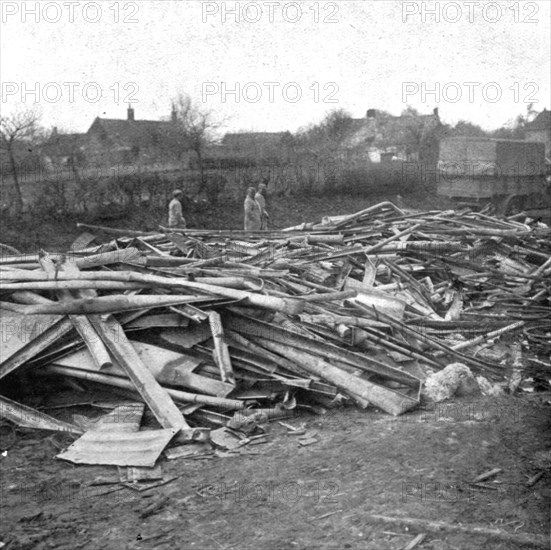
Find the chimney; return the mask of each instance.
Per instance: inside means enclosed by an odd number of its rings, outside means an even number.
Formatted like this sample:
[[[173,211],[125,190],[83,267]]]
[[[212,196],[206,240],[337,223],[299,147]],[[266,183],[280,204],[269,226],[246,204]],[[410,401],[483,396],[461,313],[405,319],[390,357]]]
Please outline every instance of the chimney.
[[[127,111],[127,120],[130,121],[134,121],[135,119],[134,113],[134,109],[129,105]]]
[[[58,134],[58,130],[57,126],[55,126],[52,128],[51,137],[56,137]]]
[[[433,109],[433,113],[436,118],[439,118],[439,111],[438,107],[437,107]]]
[[[172,103],[171,120],[173,122],[177,122],[178,118],[176,109],[174,103]]]
[[[367,112],[366,117],[369,118],[376,118],[376,110],[374,109],[368,109]]]

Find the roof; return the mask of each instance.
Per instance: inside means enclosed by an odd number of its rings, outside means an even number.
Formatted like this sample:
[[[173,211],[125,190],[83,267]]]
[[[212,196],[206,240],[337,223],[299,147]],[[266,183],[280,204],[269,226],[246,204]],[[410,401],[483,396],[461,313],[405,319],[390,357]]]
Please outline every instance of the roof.
[[[86,138],[86,134],[74,133],[67,134],[53,133],[43,146],[43,152],[49,155],[53,155],[70,156],[82,148],[85,143]]]
[[[470,143],[481,143],[479,142],[488,143],[495,143],[493,142],[506,143],[525,144],[528,142],[526,140],[516,139],[494,138],[483,136],[450,136],[442,138],[441,142]],[[532,141],[527,143],[533,143]]]
[[[551,111],[545,109],[531,122],[526,124],[525,131],[538,130],[551,130]]]
[[[102,119],[97,116],[88,131],[87,136],[97,133],[101,135],[106,139],[110,141],[113,146],[122,149],[129,149],[133,147],[137,147],[141,148],[150,146],[175,145],[187,146],[188,142],[183,132],[173,121],[130,120],[124,119]]]
[[[376,119],[372,118],[367,119],[353,119],[351,122],[351,126],[349,135],[343,139],[343,146],[346,148],[352,148],[364,144],[372,144],[375,140],[377,133],[377,128]]]
[[[411,141],[412,136],[421,135],[435,128],[441,123],[437,114],[423,115],[410,115],[394,116],[385,114],[371,118],[353,119],[351,132],[343,141],[342,145],[346,148],[353,148],[362,145],[376,145],[382,147],[404,144]]]

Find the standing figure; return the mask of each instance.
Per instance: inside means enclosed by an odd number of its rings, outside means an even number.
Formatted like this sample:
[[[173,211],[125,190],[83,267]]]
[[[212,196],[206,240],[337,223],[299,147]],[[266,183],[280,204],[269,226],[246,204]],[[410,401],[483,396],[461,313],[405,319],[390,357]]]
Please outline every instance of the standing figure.
[[[255,187],[248,187],[247,194],[244,203],[244,230],[261,230],[261,210],[259,205],[255,198]]]
[[[258,185],[258,190],[255,196],[255,200],[256,200],[260,208],[261,212],[261,230],[268,230],[268,223],[269,215],[266,209],[266,201],[265,197],[266,191],[266,184],[262,183]]]
[[[182,207],[181,200],[183,197],[183,192],[179,189],[177,189],[172,192],[173,198],[169,204],[168,221],[168,226],[171,228],[186,228],[186,222],[182,214]]]

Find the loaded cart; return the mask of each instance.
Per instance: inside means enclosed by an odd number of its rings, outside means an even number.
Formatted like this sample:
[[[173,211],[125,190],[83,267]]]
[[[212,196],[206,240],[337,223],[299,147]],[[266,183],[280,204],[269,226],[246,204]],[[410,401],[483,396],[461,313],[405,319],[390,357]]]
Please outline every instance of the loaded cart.
[[[441,140],[438,167],[438,195],[447,197],[457,202],[459,206],[479,207],[491,202],[494,205],[497,213],[503,215],[511,215],[519,212],[547,208],[551,205],[551,199],[546,179],[545,147],[543,143],[514,140],[502,140],[479,137],[454,137]]]

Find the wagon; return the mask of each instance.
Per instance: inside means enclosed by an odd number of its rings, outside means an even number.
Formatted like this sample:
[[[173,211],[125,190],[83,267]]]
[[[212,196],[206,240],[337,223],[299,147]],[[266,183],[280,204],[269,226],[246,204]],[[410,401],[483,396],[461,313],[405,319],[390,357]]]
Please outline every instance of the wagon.
[[[545,147],[543,143],[514,140],[504,140],[476,137],[454,137],[443,139],[440,143],[438,171],[437,194],[448,198],[461,205],[478,206],[492,202],[499,214],[508,215],[524,210],[541,209],[551,204],[546,176]]]

